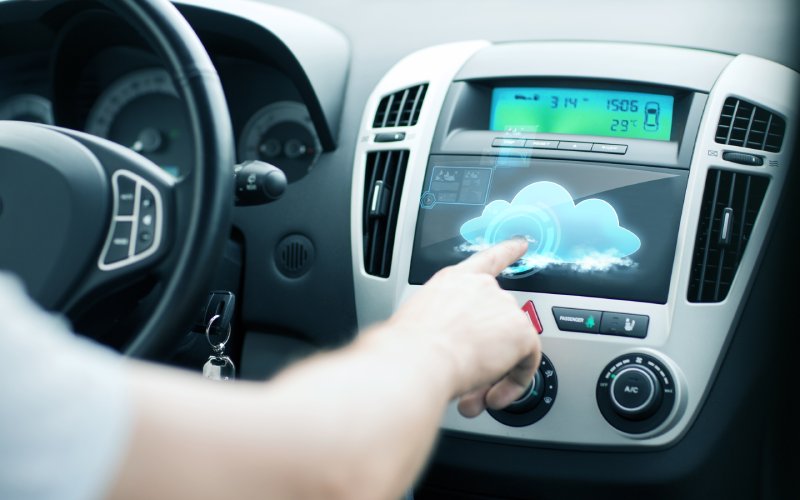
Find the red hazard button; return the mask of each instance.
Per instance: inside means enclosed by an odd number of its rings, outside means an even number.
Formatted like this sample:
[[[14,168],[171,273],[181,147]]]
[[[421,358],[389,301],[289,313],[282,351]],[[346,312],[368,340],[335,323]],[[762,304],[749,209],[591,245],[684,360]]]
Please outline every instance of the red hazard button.
[[[538,315],[535,308],[533,301],[529,300],[522,306],[522,310],[526,313],[530,320],[533,326],[536,330],[538,334],[542,334],[543,328]]]

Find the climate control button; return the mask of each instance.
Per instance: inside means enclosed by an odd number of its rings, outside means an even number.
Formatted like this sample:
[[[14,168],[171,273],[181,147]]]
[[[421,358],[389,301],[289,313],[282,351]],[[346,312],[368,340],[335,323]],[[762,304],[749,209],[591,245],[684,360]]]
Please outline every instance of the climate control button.
[[[533,380],[525,391],[522,396],[505,408],[504,411],[520,414],[535,408],[544,396],[542,374],[537,370]]]
[[[627,366],[619,370],[611,383],[610,390],[611,401],[617,413],[632,418],[648,417],[660,402],[660,384],[652,371],[642,366]]]
[[[653,356],[642,353],[632,353],[618,357],[606,366],[597,382],[596,393],[597,404],[603,416],[611,425],[620,430],[632,434],[639,434],[649,432],[664,423],[674,407],[676,396],[676,389],[674,379],[664,363]]]
[[[521,427],[533,424],[545,416],[552,407],[555,401],[558,389],[558,382],[556,372],[549,358],[543,354],[540,366],[526,392],[518,399],[502,410],[488,410],[489,414],[498,421],[506,425],[517,427]]]

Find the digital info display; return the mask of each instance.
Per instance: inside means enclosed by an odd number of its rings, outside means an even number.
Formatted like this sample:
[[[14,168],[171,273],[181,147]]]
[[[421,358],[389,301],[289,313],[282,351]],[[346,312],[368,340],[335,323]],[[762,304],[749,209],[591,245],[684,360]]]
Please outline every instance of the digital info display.
[[[493,166],[474,158],[431,157],[421,198],[409,278],[410,284],[422,284],[441,268],[459,262],[475,252],[514,237],[523,237],[529,242],[527,253],[502,273],[500,283],[507,289],[666,303],[688,171],[525,159],[497,159]]]
[[[669,141],[672,128],[674,97],[668,95],[619,91],[565,88],[503,87],[493,89],[489,130],[501,131],[586,135]]]

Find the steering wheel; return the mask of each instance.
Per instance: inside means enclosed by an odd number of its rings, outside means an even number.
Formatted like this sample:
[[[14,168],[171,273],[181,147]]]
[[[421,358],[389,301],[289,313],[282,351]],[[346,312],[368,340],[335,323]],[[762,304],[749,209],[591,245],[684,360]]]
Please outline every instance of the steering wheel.
[[[160,286],[159,300],[136,326],[123,351],[134,357],[156,358],[165,356],[194,318],[229,234],[233,192],[234,150],[232,128],[221,83],[209,57],[190,25],[168,0],[102,0],[105,5],[133,27],[148,42],[170,74],[186,109],[194,144],[194,162],[187,174],[176,180],[147,159],[120,145],[80,132],[57,127],[18,122],[0,121],[0,268],[20,276],[32,297],[45,308],[66,313],[85,308],[106,295],[135,287],[144,276],[155,276]]]

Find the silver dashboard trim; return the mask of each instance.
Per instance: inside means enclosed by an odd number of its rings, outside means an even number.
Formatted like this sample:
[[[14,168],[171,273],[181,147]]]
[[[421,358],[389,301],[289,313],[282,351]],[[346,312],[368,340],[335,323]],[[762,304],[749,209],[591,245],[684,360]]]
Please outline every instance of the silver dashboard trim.
[[[442,428],[487,437],[498,437],[533,443],[587,447],[662,447],[674,443],[688,430],[702,406],[723,357],[742,304],[747,295],[777,205],[794,145],[787,139],[779,153],[758,152],[766,157],[763,167],[744,166],[721,159],[721,145],[714,142],[716,126],[725,99],[729,96],[742,98],[786,117],[786,138],[796,134],[800,74],[774,62],[747,55],[732,57],[708,52],[709,64],[719,65],[719,73],[710,90],[693,153],[666,305],[539,293],[512,292],[520,306],[530,299],[536,303],[544,331],[541,337],[543,350],[552,361],[559,377],[559,399],[548,414],[532,426],[517,428],[502,425],[485,412],[472,420],[459,415],[453,402],[447,409]],[[361,329],[390,316],[393,311],[419,287],[408,284],[411,253],[422,186],[434,129],[447,88],[465,59],[488,45],[485,41],[435,47],[416,52],[398,63],[377,86],[366,106],[355,157],[351,211],[351,239],[358,323]],[[707,171],[712,168],[765,175],[772,179],[728,297],[721,303],[689,303],[687,296],[693,249]],[[604,366],[619,355],[640,351],[658,358],[669,368],[676,383],[676,405],[663,425],[643,435],[629,435],[614,428],[603,419],[595,400],[595,383]],[[410,149],[410,155],[398,220],[391,274],[386,280],[364,273],[361,234],[366,152],[387,149]],[[372,118],[381,96],[420,82],[429,82],[429,92],[417,127],[397,128],[407,133],[406,140],[389,145],[373,143]],[[550,310],[555,306],[608,311],[619,311],[650,316],[649,332],[645,340],[559,331]],[[604,61],[616,61],[631,49],[631,44],[604,44],[607,50],[594,53],[595,67],[604,68]],[[700,62],[703,52],[672,47],[639,46],[635,50],[653,50],[676,61],[687,54]],[[562,64],[552,72],[561,77],[586,76],[586,70],[576,67],[568,74]],[[575,47],[573,43],[544,42],[552,55]],[[659,79],[665,72],[653,72],[652,83],[670,84]],[[540,64],[535,75],[549,75],[548,65]],[[690,71],[691,67],[670,67],[671,72]],[[744,148],[725,146],[726,150],[747,152]],[[618,75],[604,73],[605,80]]]

